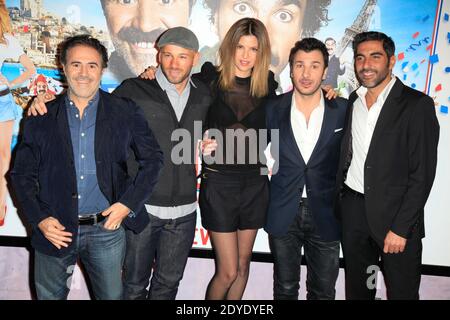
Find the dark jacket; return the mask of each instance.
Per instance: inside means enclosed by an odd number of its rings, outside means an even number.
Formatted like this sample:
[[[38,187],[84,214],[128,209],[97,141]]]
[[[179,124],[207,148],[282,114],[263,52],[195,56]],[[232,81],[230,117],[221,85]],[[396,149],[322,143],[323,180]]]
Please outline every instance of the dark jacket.
[[[156,80],[146,80],[138,78],[126,79],[113,93],[118,96],[130,98],[143,109],[147,121],[164,153],[164,166],[161,173],[161,178],[156,185],[151,197],[145,203],[157,206],[178,206],[192,203],[197,200],[197,183],[195,167],[196,139],[202,139],[202,133],[207,112],[211,102],[209,89],[200,81],[193,79],[189,97],[180,122],[178,120],[168,97]],[[188,159],[187,163],[176,164],[171,160],[172,152],[177,150],[175,146],[180,147],[180,142],[191,148],[190,155],[184,155]],[[182,129],[189,136],[190,140],[186,142],[176,136],[172,142],[172,135],[175,129]],[[194,124],[197,120],[198,130],[194,133]]]
[[[345,72],[345,68],[341,69],[341,64],[339,58],[334,55],[330,57],[328,67],[326,78],[323,82],[323,84],[330,85],[334,88],[338,88],[338,81],[337,83],[338,77],[339,75],[343,75]]]
[[[76,240],[78,229],[78,207],[77,184],[73,153],[65,103],[65,93],[47,104],[48,113],[40,117],[30,117],[25,120],[23,138],[17,149],[17,153],[11,175],[14,189],[26,219],[32,227],[32,244],[35,249],[47,255],[63,256],[71,250],[74,242],[67,248],[58,249],[46,239],[38,227],[42,220],[51,216],[57,219]],[[95,145],[95,154],[97,177],[100,189],[110,203],[120,202],[129,208],[137,215],[133,218],[127,217],[124,221],[124,225],[136,232],[140,231],[148,224],[148,216],[145,212],[144,202],[152,192],[162,166],[162,154],[158,144],[147,124],[141,109],[130,100],[117,98],[101,90],[96,122]],[[134,151],[140,166],[138,173],[134,181],[128,176],[126,164],[130,148]]]
[[[291,91],[278,97],[267,104],[267,125],[269,130],[279,129],[279,156],[276,151],[271,152],[278,164],[278,171],[271,177],[270,186],[270,198],[267,222],[265,229],[271,235],[280,236],[286,234],[298,211],[304,185],[307,189],[309,208],[311,212],[319,234],[324,241],[334,241],[340,239],[340,225],[334,213],[334,195],[341,140],[342,136],[347,104],[346,99],[338,98],[331,101],[325,100],[324,118],[320,135],[316,145],[307,164],[304,161],[296,142],[291,125],[291,105],[293,92]],[[272,139],[272,148],[276,147]]]
[[[439,135],[439,125],[435,112],[434,102],[430,97],[404,85],[398,78],[383,106],[374,130],[365,163],[364,172],[364,192],[367,220],[370,229],[379,246],[383,248],[385,238],[389,230],[402,237],[409,238],[417,231],[419,237],[424,237],[424,207],[434,180],[437,162],[437,150]],[[351,135],[353,103],[350,103],[342,143],[342,148],[337,178],[337,185],[342,188],[352,158],[351,145],[352,141]],[[354,91],[348,101],[356,101],[357,95]],[[336,195],[339,204],[339,191]],[[339,210],[339,215],[346,214]]]

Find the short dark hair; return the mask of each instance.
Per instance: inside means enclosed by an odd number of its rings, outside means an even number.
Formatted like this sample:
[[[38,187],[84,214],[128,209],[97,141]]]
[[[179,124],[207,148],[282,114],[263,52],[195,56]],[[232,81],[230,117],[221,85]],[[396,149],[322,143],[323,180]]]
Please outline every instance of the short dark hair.
[[[195,4],[196,0],[189,0],[189,15],[191,14],[193,5]],[[104,8],[105,2],[109,0],[100,0],[103,10]]]
[[[314,50],[318,50],[322,53],[324,61],[324,65],[326,69],[328,66],[329,59],[329,55],[326,47],[324,43],[321,41],[315,38],[305,38],[301,40],[296,42],[293,48],[291,49],[289,57],[289,64],[291,69],[291,71],[293,66],[295,54],[299,51],[303,51],[308,53],[314,51]]]
[[[388,57],[388,59],[395,55],[395,44],[392,38],[383,33],[379,32],[371,31],[367,31],[369,32],[364,32],[357,34],[354,38],[353,42],[353,46],[354,56],[356,56],[358,47],[361,43],[368,41],[381,41],[383,45],[383,47]]]
[[[78,46],[84,46],[89,47],[95,49],[99,53],[102,58],[102,67],[106,69],[108,61],[108,56],[107,49],[101,43],[98,39],[94,38],[89,35],[77,35],[68,38],[60,44],[60,51],[59,60],[61,64],[65,65],[67,61],[67,52],[72,48]]]
[[[308,37],[313,36],[322,26],[327,25],[330,20],[328,17],[328,7],[332,0],[309,0],[306,5],[303,23],[302,27],[303,29],[303,36]],[[204,6],[210,10],[210,22],[215,23],[214,17],[218,9],[220,1],[226,1],[224,0],[204,0]]]
[[[325,39],[324,43],[328,42],[329,41],[333,41],[334,44],[336,44],[336,40],[334,38],[330,37],[329,37]]]

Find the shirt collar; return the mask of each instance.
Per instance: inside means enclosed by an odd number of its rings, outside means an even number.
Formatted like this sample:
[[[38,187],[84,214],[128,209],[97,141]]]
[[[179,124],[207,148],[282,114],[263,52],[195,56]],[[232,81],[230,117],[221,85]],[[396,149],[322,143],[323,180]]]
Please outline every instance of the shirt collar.
[[[383,90],[378,97],[376,102],[380,104],[381,105],[383,105],[391,91],[396,81],[396,76],[392,75],[392,79],[391,80],[388,84]],[[365,97],[368,91],[367,87],[362,86],[356,90],[357,93],[360,99],[365,102]]]
[[[90,99],[86,108],[88,108],[91,106],[96,106],[98,105],[100,93],[98,92],[101,90],[97,90],[96,94],[94,96],[91,100]],[[65,99],[67,107],[68,106],[72,106],[76,107],[76,104],[69,98],[69,94],[67,94]]]
[[[158,67],[156,72],[155,75],[156,80],[160,86],[164,91],[172,90],[176,90],[176,86],[168,81],[168,80],[162,71],[161,67]],[[195,88],[196,88],[195,84],[193,82],[191,77],[192,73],[192,69],[189,76],[189,80],[183,92],[191,85]]]
[[[320,110],[325,108],[325,101],[324,97],[323,92],[321,89],[320,92],[321,96],[319,104],[316,108]],[[292,102],[291,107],[292,105],[292,110],[295,112],[300,112],[297,108],[296,102],[295,100],[296,92],[294,89],[292,97]]]

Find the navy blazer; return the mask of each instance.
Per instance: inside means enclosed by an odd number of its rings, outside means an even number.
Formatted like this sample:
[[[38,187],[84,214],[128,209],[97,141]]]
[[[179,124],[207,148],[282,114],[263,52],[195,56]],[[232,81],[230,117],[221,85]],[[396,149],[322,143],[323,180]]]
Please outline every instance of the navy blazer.
[[[65,103],[65,93],[47,104],[48,113],[40,117],[30,117],[24,120],[23,138],[19,145],[11,174],[14,190],[26,219],[32,228],[31,243],[35,249],[47,255],[64,256],[73,248],[78,230],[78,205],[77,184],[72,145]],[[135,213],[134,217],[126,217],[123,225],[136,232],[142,231],[150,220],[145,212],[144,201],[149,197],[158,178],[163,161],[163,156],[159,146],[147,123],[142,110],[131,100],[119,98],[100,90],[100,97],[96,121],[95,142],[95,154],[97,177],[100,189],[110,203],[121,202]],[[51,216],[55,218],[73,235],[73,242],[66,248],[58,249],[45,238],[38,225],[42,220]],[[127,161],[131,147],[139,164],[139,170],[134,180],[127,173]]]
[[[334,194],[341,142],[347,105],[347,100],[340,98],[331,101],[325,100],[324,118],[319,138],[307,164],[304,160],[296,143],[292,128],[290,115],[293,91],[279,96],[266,105],[267,129],[279,129],[279,148],[278,157],[275,149],[271,152],[278,164],[278,171],[271,177],[270,186],[270,199],[267,222],[265,229],[269,234],[277,236],[285,235],[298,212],[303,189],[306,185],[309,205],[318,232],[324,241],[335,241],[340,239],[340,225],[334,213]],[[276,147],[272,140],[272,148]]]

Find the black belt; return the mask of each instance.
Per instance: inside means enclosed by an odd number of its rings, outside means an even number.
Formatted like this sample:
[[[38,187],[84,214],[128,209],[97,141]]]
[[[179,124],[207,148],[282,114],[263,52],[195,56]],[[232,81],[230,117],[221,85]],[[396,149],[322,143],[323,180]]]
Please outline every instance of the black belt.
[[[101,222],[106,219],[106,217],[102,215],[102,212],[98,212],[100,213],[96,213],[87,215],[79,215],[78,218],[79,225],[95,225]]]
[[[11,92],[9,88],[6,89],[2,91],[0,91],[0,96],[4,96],[10,93]]]
[[[364,194],[361,193],[356,191],[349,187],[344,183],[343,188],[344,192],[347,192],[357,197],[359,197],[364,198]]]

